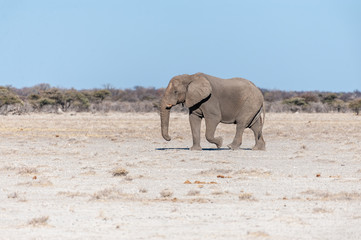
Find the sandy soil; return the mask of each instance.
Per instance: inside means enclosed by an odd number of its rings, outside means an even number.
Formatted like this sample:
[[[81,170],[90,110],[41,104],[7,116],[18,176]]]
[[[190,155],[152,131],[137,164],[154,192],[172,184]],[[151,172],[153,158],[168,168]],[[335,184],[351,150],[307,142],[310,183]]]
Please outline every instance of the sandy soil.
[[[171,113],[170,135],[174,138],[169,142],[164,141],[160,134],[159,117],[157,113],[139,114],[110,113],[106,114],[65,114],[60,115],[38,114],[19,116],[0,116],[0,239],[361,239],[361,118],[350,114],[267,114],[264,132],[267,151],[249,151],[254,143],[252,131],[246,130],[242,149],[234,151],[223,148],[217,150],[202,137],[203,151],[189,151],[191,136],[187,115]],[[219,125],[217,135],[223,136],[225,146],[232,141],[235,125]]]

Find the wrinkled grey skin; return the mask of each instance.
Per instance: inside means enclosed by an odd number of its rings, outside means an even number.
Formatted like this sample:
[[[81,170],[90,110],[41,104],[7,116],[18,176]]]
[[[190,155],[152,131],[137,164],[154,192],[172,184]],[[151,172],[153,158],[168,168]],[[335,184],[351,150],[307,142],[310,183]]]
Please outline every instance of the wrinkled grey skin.
[[[251,82],[245,79],[240,78],[222,79],[201,73],[191,75],[181,75],[173,77],[170,81],[161,102],[160,117],[161,115],[161,127],[162,135],[165,140],[170,141],[171,139],[168,133],[170,111],[171,107],[177,104],[184,103],[189,109],[189,120],[191,128],[193,140],[193,145],[190,150],[201,150],[200,141],[201,118],[205,118],[206,128],[206,138],[210,143],[214,143],[219,148],[222,146],[223,138],[214,136],[216,128],[219,123],[236,124],[236,133],[233,142],[227,146],[234,150],[239,148],[242,142],[242,137],[243,133],[246,128],[251,128],[254,133],[255,139],[255,143],[254,150],[265,150],[265,143],[262,133],[265,113],[263,106],[264,99],[260,90]]]

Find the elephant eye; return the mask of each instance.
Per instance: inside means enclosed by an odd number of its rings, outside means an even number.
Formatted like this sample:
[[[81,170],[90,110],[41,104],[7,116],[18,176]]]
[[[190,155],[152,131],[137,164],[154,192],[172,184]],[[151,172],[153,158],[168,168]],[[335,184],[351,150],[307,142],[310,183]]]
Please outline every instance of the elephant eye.
[[[176,90],[174,90],[174,93],[177,94],[179,92]]]

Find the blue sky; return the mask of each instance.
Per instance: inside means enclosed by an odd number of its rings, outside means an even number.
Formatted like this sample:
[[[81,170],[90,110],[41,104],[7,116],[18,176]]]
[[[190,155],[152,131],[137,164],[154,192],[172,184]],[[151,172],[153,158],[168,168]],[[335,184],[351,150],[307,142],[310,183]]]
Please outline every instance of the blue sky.
[[[236,77],[243,77],[255,82],[260,88],[288,90],[352,91],[361,89],[361,1],[357,0],[244,0],[173,0],[123,0],[0,0],[0,85],[11,85],[15,87],[26,87],[45,82],[57,87],[84,89],[101,88],[107,83],[117,88],[131,88],[135,86],[154,87],[166,87],[170,78],[178,74],[202,72],[223,78]]]

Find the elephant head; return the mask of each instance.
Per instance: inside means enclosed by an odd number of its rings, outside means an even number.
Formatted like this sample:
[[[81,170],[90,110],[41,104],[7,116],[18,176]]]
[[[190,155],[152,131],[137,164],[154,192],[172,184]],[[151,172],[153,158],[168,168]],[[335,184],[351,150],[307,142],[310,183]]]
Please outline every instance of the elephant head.
[[[161,107],[160,111],[161,121],[161,127],[162,135],[165,140],[170,141],[171,139],[168,133],[169,121],[170,109],[174,106],[180,103],[185,103],[186,107],[190,108],[197,104],[209,96],[212,92],[212,88],[209,82],[203,74],[196,74],[192,75],[181,75],[173,77],[170,81],[163,97],[161,101]]]

